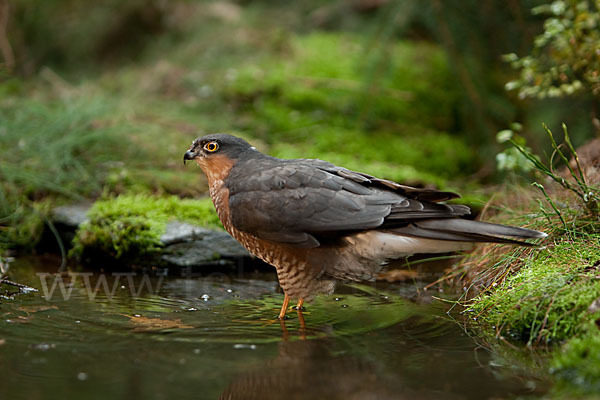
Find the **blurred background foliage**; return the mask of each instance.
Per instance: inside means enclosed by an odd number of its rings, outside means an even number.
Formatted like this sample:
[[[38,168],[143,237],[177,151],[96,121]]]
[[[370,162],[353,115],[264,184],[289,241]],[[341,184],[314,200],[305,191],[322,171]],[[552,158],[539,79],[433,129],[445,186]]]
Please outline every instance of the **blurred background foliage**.
[[[473,192],[479,200],[485,196],[484,186],[504,179],[507,168],[496,169],[496,154],[505,148],[495,139],[498,132],[518,125],[519,136],[538,154],[546,151],[542,121],[558,132],[561,122],[567,123],[575,146],[598,135],[599,1],[485,0],[357,0],[282,2],[278,1],[100,0],[93,2],[78,0],[0,0],[0,247],[11,248],[34,245],[51,205],[124,193],[191,196],[203,196],[205,189],[199,170],[181,166],[182,155],[193,138],[209,132],[223,131],[243,136],[274,156],[322,158],[346,166],[408,183]]]
[[[521,97],[534,97],[541,98],[571,95],[579,91],[585,91],[595,96],[600,95],[600,15],[599,10],[600,2],[571,1],[556,1],[536,7],[532,10],[533,14],[546,15],[543,32],[535,38],[531,54],[520,58],[514,53],[504,55],[505,60],[512,63],[513,67],[521,71],[520,79],[508,82],[506,86],[507,90],[518,89]]]

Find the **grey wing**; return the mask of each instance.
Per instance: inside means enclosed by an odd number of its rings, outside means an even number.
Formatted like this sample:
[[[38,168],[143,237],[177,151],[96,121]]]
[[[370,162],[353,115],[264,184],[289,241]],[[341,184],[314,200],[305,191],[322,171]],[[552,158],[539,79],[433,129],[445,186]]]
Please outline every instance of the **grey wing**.
[[[235,228],[264,239],[300,247],[316,247],[320,245],[318,237],[325,234],[371,229],[415,219],[456,216],[468,213],[468,209],[412,199],[390,188],[380,188],[366,177],[352,176],[352,171],[339,169],[343,173],[330,169],[337,167],[319,160],[289,160],[265,159],[253,161],[254,165],[244,165],[232,172],[234,179],[228,179],[230,214]]]
[[[363,184],[367,183],[374,186],[397,192],[415,200],[421,200],[429,202],[439,202],[459,198],[461,197],[457,193],[424,188],[417,188],[405,185],[389,180],[377,178],[367,174],[349,170],[321,160],[312,160],[320,163],[319,167],[323,169]]]
[[[268,168],[261,168],[261,173],[235,180],[238,184],[230,189],[229,205],[232,222],[235,228],[265,239],[278,242],[283,242],[302,247],[315,247],[320,245],[314,234],[329,232],[358,230],[379,227],[390,213],[395,195],[377,196],[372,190],[354,182],[307,165],[289,163]]]

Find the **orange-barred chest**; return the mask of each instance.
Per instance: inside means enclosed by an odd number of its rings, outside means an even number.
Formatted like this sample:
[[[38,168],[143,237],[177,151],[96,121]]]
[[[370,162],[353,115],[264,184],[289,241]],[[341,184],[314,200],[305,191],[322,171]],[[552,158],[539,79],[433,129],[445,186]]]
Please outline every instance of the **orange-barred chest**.
[[[209,193],[210,195],[218,215],[226,230],[231,233],[230,230],[231,224],[229,212],[228,199],[228,190],[223,187],[223,181],[219,180],[217,181],[210,182],[209,189]]]

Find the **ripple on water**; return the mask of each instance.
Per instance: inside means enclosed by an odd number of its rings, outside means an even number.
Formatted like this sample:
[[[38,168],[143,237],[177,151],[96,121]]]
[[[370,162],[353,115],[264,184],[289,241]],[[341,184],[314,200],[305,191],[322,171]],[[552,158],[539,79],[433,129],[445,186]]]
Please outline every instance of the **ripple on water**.
[[[90,275],[85,276],[75,274],[62,280],[72,285],[68,298],[64,297],[58,286],[49,301],[44,296],[44,291],[21,296],[2,305],[0,335],[6,340],[35,344],[44,342],[51,337],[54,344],[85,345],[91,340],[98,345],[125,346],[138,335],[164,341],[255,343],[281,340],[281,323],[276,317],[284,297],[276,292],[276,283],[270,280],[250,279],[228,279],[205,277],[190,279],[138,276],[128,280],[111,276]],[[412,317],[427,318],[420,307],[398,296],[382,293],[355,285],[342,299],[334,296],[319,297],[309,304],[303,314],[309,323],[302,337],[321,337],[331,335],[349,335],[385,328]],[[297,312],[290,310],[285,325],[292,331],[301,327]],[[154,290],[139,290],[143,285]],[[46,281],[51,285],[53,277],[47,277]],[[35,286],[35,279],[30,279],[29,283]],[[114,337],[120,337],[116,344]]]

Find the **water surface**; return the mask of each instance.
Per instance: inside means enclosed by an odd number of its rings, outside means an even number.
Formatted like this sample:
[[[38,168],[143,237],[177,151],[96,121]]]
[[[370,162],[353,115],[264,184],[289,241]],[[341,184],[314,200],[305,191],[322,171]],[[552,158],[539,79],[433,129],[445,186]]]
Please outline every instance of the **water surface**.
[[[18,260],[11,268],[12,278],[31,285],[41,291],[0,299],[0,399],[137,399],[217,399],[493,399],[509,398],[541,392],[544,384],[497,363],[492,354],[467,335],[442,303],[417,293],[417,285],[341,286],[335,295],[321,297],[308,305],[304,313],[306,328],[293,310],[283,326],[275,317],[283,299],[273,273],[199,274],[193,277],[131,276],[84,272],[63,276],[65,296],[58,285],[51,297],[49,291],[56,275],[43,275],[47,289],[45,294],[39,273],[55,272],[54,261],[34,258]]]

